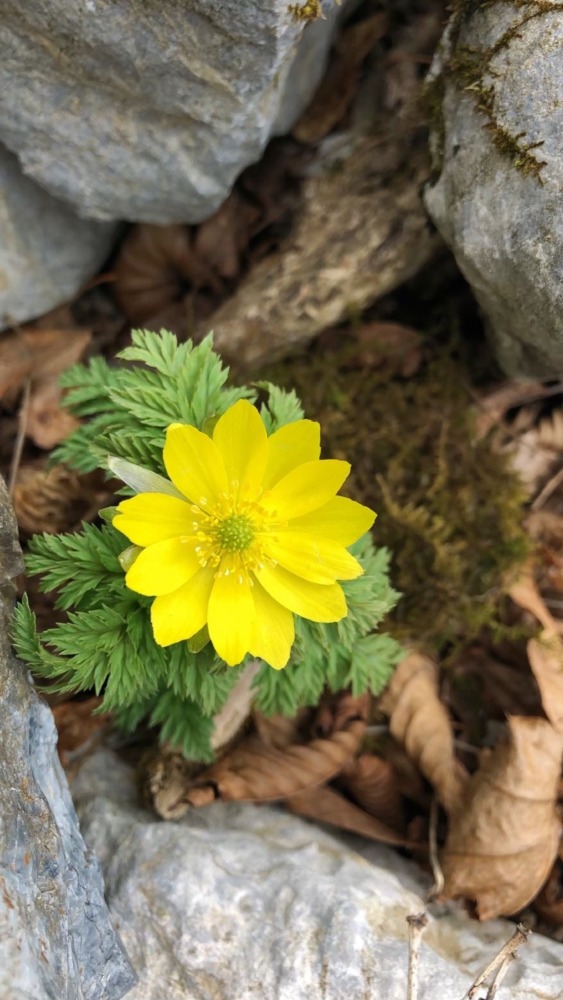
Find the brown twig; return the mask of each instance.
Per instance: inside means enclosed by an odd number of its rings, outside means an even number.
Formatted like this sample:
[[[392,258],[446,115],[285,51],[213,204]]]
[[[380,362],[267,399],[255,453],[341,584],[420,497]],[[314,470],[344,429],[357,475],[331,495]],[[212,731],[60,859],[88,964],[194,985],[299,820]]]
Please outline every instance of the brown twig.
[[[21,460],[26,435],[27,421],[30,396],[31,381],[29,377],[25,381],[23,392],[22,400],[18,416],[18,428],[9,472],[8,489],[9,496],[12,497]]]
[[[563,467],[558,472],[551,477],[531,504],[531,510],[537,510],[542,507],[560,485],[563,480]]]
[[[463,998],[463,1000],[474,1000],[477,993],[494,972],[494,978],[488,988],[485,1000],[493,1000],[502,981],[511,963],[516,957],[517,948],[526,943],[531,931],[522,924],[518,924],[517,928],[511,937],[503,946],[483,971],[477,977]]]
[[[417,1000],[418,994],[418,967],[419,953],[422,936],[428,923],[428,916],[424,913],[410,915],[406,918],[409,929],[409,950],[408,969],[407,992],[407,1000]]]
[[[444,875],[439,861],[437,837],[438,815],[438,801],[436,795],[434,795],[432,801],[430,812],[429,827],[429,859],[434,879],[434,883],[427,897],[427,901],[430,902],[440,896],[444,887]]]

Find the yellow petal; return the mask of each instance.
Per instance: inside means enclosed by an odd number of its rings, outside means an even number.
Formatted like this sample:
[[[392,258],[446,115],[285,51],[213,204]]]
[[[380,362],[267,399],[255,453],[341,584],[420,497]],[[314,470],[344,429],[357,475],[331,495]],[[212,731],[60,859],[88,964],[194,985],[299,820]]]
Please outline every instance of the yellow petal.
[[[294,613],[304,618],[319,622],[335,622],[346,616],[347,610],[344,594],[339,584],[321,585],[307,581],[291,573],[280,566],[274,567],[266,566],[255,574],[257,578],[264,588],[275,600]]]
[[[155,641],[163,647],[190,638],[198,632],[206,622],[209,598],[214,581],[214,572],[210,567],[200,569],[191,580],[172,593],[157,597],[151,606],[151,619]]]
[[[249,650],[255,619],[255,609],[250,582],[247,577],[236,572],[225,573],[224,560],[214,584],[209,601],[208,622],[210,637],[217,654],[230,666],[238,664]]]
[[[121,532],[136,545],[147,546],[163,540],[191,533],[194,518],[190,506],[186,501],[168,495],[156,493],[143,493],[119,503],[116,515],[112,522],[113,526]]]
[[[351,466],[347,462],[336,460],[322,460],[308,462],[300,465],[282,478],[262,500],[263,505],[269,510],[274,511],[283,519],[289,519],[306,514],[326,504],[338,491],[349,474]]]
[[[168,474],[173,483],[182,494],[206,510],[228,488],[227,476],[221,456],[215,443],[208,436],[192,426],[173,423],[168,429],[163,453],[164,463]]]
[[[363,535],[372,525],[376,516],[369,508],[345,497],[336,496],[324,506],[313,512],[291,520],[290,530],[302,531],[317,533],[347,547]]]
[[[196,538],[175,538],[158,542],[146,548],[139,554],[126,574],[125,583],[133,591],[148,596],[155,596],[172,593],[194,576],[201,567],[195,551]]]
[[[226,411],[219,419],[213,433],[213,439],[221,455],[228,477],[229,483],[238,482],[241,493],[256,495],[260,490],[266,465],[268,442],[266,431],[262,420],[256,408],[246,400],[240,400]]]
[[[320,455],[320,424],[309,420],[300,420],[283,426],[268,438],[268,460],[263,482],[264,488],[270,488],[288,473],[297,466],[304,463],[318,460]]]
[[[290,530],[276,532],[268,545],[268,553],[273,560],[294,574],[306,580],[321,584],[331,584],[338,580],[350,580],[362,575],[363,569],[354,557],[340,544],[322,536],[303,532],[293,532],[290,523]]]
[[[276,669],[281,669],[287,664],[295,636],[293,614],[270,596],[255,579],[252,592],[255,604],[256,618],[249,649],[252,655],[261,659]]]

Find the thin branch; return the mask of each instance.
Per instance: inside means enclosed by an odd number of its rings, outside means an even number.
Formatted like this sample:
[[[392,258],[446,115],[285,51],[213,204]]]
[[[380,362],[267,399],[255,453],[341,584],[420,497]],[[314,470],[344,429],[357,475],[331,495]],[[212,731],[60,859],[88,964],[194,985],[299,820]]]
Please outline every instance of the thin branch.
[[[520,923],[510,939],[506,942],[484,970],[477,977],[463,998],[463,1000],[474,1000],[477,993],[491,975],[496,971],[495,977],[489,987],[485,1000],[493,1000],[497,990],[510,964],[516,957],[517,948],[526,943],[531,931]]]
[[[563,480],[563,467],[557,473],[550,478],[538,495],[531,504],[531,510],[537,510],[543,506],[544,504],[555,491]]]
[[[434,879],[434,884],[427,897],[427,901],[430,902],[440,896],[443,890],[445,882],[443,872],[439,861],[437,829],[438,825],[438,801],[436,795],[434,795],[431,806],[429,824],[429,859]]]
[[[424,913],[411,915],[406,918],[409,928],[409,954],[408,967],[407,996],[406,1000],[417,1000],[418,996],[418,967],[419,953],[422,936],[428,923],[428,916]]]

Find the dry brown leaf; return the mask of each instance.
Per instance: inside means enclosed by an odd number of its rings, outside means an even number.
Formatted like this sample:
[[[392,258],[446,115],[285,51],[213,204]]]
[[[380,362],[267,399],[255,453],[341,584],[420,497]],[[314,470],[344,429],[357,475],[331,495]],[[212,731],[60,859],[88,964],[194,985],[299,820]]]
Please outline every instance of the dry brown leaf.
[[[563,643],[559,635],[554,635],[551,631],[544,629],[538,638],[530,639],[527,645],[527,651],[530,665],[540,690],[544,711],[556,730],[563,735]]]
[[[272,801],[283,799],[330,780],[357,752],[366,727],[366,719],[357,717],[347,720],[346,728],[331,734],[330,738],[313,740],[306,744],[294,744],[281,748],[265,744],[256,736],[243,740],[221,759],[189,782],[178,788],[178,797],[172,801],[167,795],[167,815],[163,818],[177,818],[190,807],[201,807],[218,798],[228,801]]]
[[[398,846],[408,846],[408,841],[396,831],[349,801],[332,788],[324,786],[310,789],[285,800],[286,807],[292,812],[318,822],[326,823],[373,840]]]
[[[58,733],[58,751],[64,767],[68,766],[73,755],[78,751],[88,749],[95,740],[101,737],[110,726],[112,721],[111,715],[107,713],[93,714],[101,703],[102,699],[98,697],[93,697],[83,701],[70,700],[54,706],[52,710]]]
[[[404,746],[410,758],[415,761],[424,775],[432,784],[440,802],[448,812],[455,810],[463,796],[468,776],[462,765],[455,757],[451,724],[447,711],[439,699],[438,692],[437,667],[429,658],[413,650],[399,665],[379,703],[380,709],[390,716],[390,730],[395,739]]]
[[[309,144],[317,143],[342,121],[351,106],[357,91],[360,78],[362,65],[376,44],[386,33],[389,23],[388,15],[383,12],[378,12],[358,22],[345,28],[340,37],[327,72],[307,109],[292,130],[292,134],[298,141]]]
[[[61,405],[62,391],[58,384],[58,377],[67,368],[78,361],[91,340],[91,331],[80,328],[44,329],[36,327],[25,327],[9,335],[0,342],[0,397],[13,402],[25,382],[29,380],[30,390],[27,405],[21,409],[20,420],[21,433],[31,438],[38,447],[49,449],[62,440],[77,426],[77,422]]]
[[[484,920],[517,912],[530,902],[544,884],[557,854],[560,831],[560,824],[556,808],[556,793],[561,764],[563,737],[544,719],[513,717],[508,720],[510,740],[490,753],[466,787],[464,799],[457,811],[451,814],[448,837],[441,860],[445,880],[443,898],[467,898],[475,901],[479,918]]]
[[[338,783],[361,809],[387,826],[400,831],[404,828],[404,807],[398,785],[398,777],[390,762],[370,753],[365,753],[348,763],[339,776]]]
[[[171,304],[181,299],[187,285],[197,288],[209,286],[219,292],[222,282],[203,258],[199,258],[193,247],[193,231],[188,226],[173,224],[162,226],[144,223],[135,226],[122,245],[114,270],[115,279],[114,291],[118,304],[128,318],[133,322],[141,321],[162,311]]]
[[[531,669],[536,679],[540,692],[544,711],[557,731],[563,734],[563,640],[560,633],[559,624],[550,613],[535,583],[531,570],[527,571],[512,586],[509,592],[513,601],[536,617],[543,627],[539,636],[528,640],[527,653]]]
[[[510,409],[539,400],[551,395],[552,389],[540,382],[520,381],[516,380],[505,384],[497,388],[480,398],[477,405],[478,411],[475,424],[477,438],[481,439],[494,427],[500,425]]]
[[[533,905],[535,910],[543,920],[558,927],[563,926],[563,846],[559,852],[559,857],[544,887],[535,899]]]
[[[237,190],[233,190],[217,212],[198,227],[194,237],[194,253],[208,265],[216,274],[225,279],[232,279],[238,276],[241,269],[242,255],[261,215],[261,210],[242,196]]]
[[[57,533],[63,531],[77,530],[81,521],[90,519],[109,498],[109,491],[96,491],[75,472],[61,465],[56,465],[48,468],[25,465],[18,472],[12,495],[12,501],[20,530],[29,535],[39,532]]]

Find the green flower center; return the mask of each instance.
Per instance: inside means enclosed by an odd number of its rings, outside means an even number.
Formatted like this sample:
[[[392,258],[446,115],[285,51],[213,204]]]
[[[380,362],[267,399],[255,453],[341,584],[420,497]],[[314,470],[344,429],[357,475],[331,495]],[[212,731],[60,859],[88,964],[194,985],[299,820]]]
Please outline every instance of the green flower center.
[[[254,524],[248,516],[241,514],[234,514],[221,521],[216,530],[216,540],[220,544],[221,548],[229,552],[240,552],[248,548],[254,540],[255,534]]]

